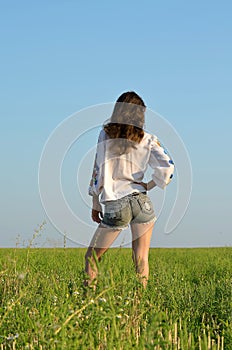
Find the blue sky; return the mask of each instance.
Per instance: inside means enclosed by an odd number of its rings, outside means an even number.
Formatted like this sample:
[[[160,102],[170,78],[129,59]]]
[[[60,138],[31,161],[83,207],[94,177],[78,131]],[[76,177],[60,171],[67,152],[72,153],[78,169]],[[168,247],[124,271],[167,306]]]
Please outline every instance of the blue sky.
[[[193,170],[193,190],[190,205],[186,215],[172,235],[162,235],[162,218],[157,224],[152,241],[152,246],[223,246],[232,244],[231,227],[231,187],[232,167],[230,158],[231,140],[232,44],[231,2],[201,1],[190,2],[182,1],[128,1],[106,2],[63,1],[35,2],[23,1],[1,2],[0,20],[1,56],[0,72],[1,80],[1,183],[0,246],[15,246],[18,234],[23,245],[33,236],[33,231],[46,217],[40,201],[38,186],[38,164],[43,147],[51,132],[67,117],[83,108],[97,104],[112,102],[124,91],[135,90],[143,97],[148,107],[165,117],[177,130],[189,152]],[[41,244],[62,245],[62,237],[48,222],[40,239]],[[75,192],[69,200],[75,202]],[[86,177],[86,189],[89,184]]]

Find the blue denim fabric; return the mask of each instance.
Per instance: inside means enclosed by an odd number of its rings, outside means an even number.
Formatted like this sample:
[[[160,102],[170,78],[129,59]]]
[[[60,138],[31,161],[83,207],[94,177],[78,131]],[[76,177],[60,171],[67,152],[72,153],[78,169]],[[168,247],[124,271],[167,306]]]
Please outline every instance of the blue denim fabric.
[[[102,223],[103,227],[104,226],[121,229],[128,227],[129,224],[138,223],[147,223],[155,220],[156,218],[152,203],[150,199],[146,194],[141,192],[130,194],[117,200],[105,202],[105,206],[104,215]]]

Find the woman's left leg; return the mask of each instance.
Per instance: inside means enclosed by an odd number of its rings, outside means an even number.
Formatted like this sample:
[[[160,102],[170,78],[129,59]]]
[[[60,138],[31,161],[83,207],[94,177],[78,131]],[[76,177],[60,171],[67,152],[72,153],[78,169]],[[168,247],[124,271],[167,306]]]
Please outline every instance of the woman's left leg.
[[[154,222],[150,222],[152,223],[144,224],[131,224],[132,238],[132,255],[136,270],[137,273],[144,287],[146,288],[147,283],[149,275],[149,266],[148,259],[150,244],[152,233],[154,226]]]
[[[95,232],[95,233],[87,250],[85,257],[85,272],[86,272],[88,276],[88,280],[85,281],[85,285],[90,285],[97,278],[98,270],[97,265],[95,260],[100,261],[101,256],[105,253],[115,240],[118,236],[121,231],[121,229],[117,230],[106,227],[101,226],[101,224],[100,224]]]

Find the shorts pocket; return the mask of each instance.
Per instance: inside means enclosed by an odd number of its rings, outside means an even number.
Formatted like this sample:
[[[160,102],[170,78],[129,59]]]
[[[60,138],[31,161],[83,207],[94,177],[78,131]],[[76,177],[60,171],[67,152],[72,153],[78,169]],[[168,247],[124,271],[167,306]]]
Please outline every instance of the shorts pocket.
[[[108,224],[109,223],[113,224],[114,223],[120,220],[121,220],[122,217],[121,204],[117,202],[113,203],[109,203],[105,205],[104,217],[103,221]]]
[[[138,202],[140,206],[141,210],[144,214],[148,214],[149,215],[153,213],[154,213],[153,205],[150,199],[147,195],[143,194],[141,194],[138,199]]]
[[[105,214],[106,214],[111,217],[114,218],[121,218],[121,204],[117,202],[113,203],[109,203],[105,205]]]

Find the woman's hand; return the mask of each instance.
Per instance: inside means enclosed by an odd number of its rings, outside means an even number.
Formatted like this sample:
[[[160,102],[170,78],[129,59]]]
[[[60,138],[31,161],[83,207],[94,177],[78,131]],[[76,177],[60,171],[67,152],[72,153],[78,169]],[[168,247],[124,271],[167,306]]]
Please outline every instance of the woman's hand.
[[[146,191],[147,191],[147,186],[148,184],[144,182],[140,182],[139,184],[143,186]]]
[[[102,208],[100,203],[99,200],[98,196],[94,194],[92,198],[92,220],[95,222],[100,223],[102,221],[103,217]]]
[[[92,210],[92,219],[94,222],[101,223],[102,219],[103,219],[103,215],[102,211],[97,210],[93,209]]]
[[[148,191],[155,187],[156,185],[156,184],[152,179],[151,181],[147,183],[143,182],[133,182],[142,186],[143,186],[146,191]]]
[[[136,184],[143,186],[146,191],[147,191],[147,183],[143,182],[133,182]]]

